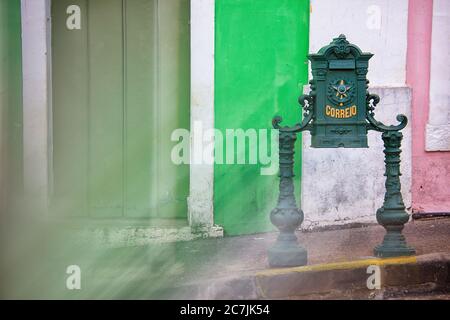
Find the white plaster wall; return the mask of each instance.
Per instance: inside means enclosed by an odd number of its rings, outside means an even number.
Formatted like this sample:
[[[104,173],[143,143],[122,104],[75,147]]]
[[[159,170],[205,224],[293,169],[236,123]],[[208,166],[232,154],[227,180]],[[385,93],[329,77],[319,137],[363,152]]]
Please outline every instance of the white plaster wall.
[[[432,39],[431,56],[430,85],[430,99],[429,120],[426,129],[426,151],[450,151],[450,93],[449,95],[450,82],[450,1],[446,0],[434,0],[433,5]]]
[[[28,199],[32,199],[34,204],[43,209],[47,207],[50,144],[49,139],[50,96],[49,91],[50,78],[49,49],[49,0],[22,0],[21,4],[22,16],[22,42],[23,76],[23,120],[24,172],[24,186]]]
[[[311,0],[310,31],[310,53],[316,52],[340,34],[345,34],[350,42],[357,44],[363,50],[376,54],[370,61],[368,77],[372,85],[404,85],[406,75],[405,71],[406,65],[407,33],[408,0]]]
[[[305,214],[305,220],[302,227],[307,229],[319,226],[347,224],[356,222],[361,223],[371,222],[376,223],[375,212],[383,203],[385,187],[383,143],[380,132],[369,131],[369,148],[353,149],[319,149],[310,147],[311,141],[309,132],[303,133],[302,199],[302,208]],[[396,115],[400,113],[404,114],[411,120],[411,90],[407,87],[372,87],[369,92],[379,94],[381,100],[376,110],[376,119],[386,124],[397,124]],[[411,125],[408,125],[402,132],[404,136],[401,155],[402,193],[406,207],[411,207]]]
[[[190,225],[194,227],[210,227],[214,225],[213,204],[214,164],[203,164],[203,150],[209,142],[205,143],[202,135],[205,131],[214,129],[214,72],[215,0],[191,0],[191,139],[190,168],[190,194],[188,200],[188,214]],[[199,127],[203,129],[194,130]]]

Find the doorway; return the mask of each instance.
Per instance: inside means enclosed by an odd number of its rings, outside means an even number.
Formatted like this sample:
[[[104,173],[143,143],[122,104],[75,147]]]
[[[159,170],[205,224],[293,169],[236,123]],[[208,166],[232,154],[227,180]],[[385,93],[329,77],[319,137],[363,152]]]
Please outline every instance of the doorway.
[[[190,89],[190,5],[189,0],[58,0],[52,2],[51,10],[52,24],[52,128],[53,146],[51,208],[54,213],[61,216],[100,218],[119,218],[186,219],[189,188],[189,165],[174,165],[170,157],[173,143],[170,139],[172,131],[178,128],[189,129]]]

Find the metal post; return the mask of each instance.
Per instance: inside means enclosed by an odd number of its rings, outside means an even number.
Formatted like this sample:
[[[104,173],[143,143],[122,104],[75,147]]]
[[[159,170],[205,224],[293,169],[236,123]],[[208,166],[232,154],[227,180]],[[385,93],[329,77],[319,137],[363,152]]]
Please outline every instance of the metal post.
[[[276,242],[268,251],[269,266],[274,267],[289,267],[306,265],[307,261],[307,253],[305,249],[298,244],[298,240],[295,234],[296,229],[303,223],[304,213],[297,207],[294,192],[294,187],[293,180],[294,174],[293,170],[294,160],[294,148],[297,135],[295,132],[286,132],[281,129],[279,136],[279,153],[280,179],[278,204],[272,211],[270,215],[271,221],[280,231]]]
[[[409,221],[409,216],[405,210],[405,206],[402,198],[400,176],[400,165],[401,141],[403,137],[402,133],[398,131],[388,131],[382,133],[382,138],[384,142],[384,147],[386,171],[385,170],[386,182],[386,191],[383,206],[377,210],[376,216],[378,223],[382,225],[386,230],[383,242],[374,249],[375,256],[382,257],[407,256],[415,254],[415,250],[408,246],[402,233],[405,223]]]

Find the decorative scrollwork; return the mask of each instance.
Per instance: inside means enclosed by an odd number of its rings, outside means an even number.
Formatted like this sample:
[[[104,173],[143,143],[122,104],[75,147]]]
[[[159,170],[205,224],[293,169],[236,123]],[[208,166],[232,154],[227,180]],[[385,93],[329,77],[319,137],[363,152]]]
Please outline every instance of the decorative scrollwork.
[[[301,107],[304,112],[303,115],[303,122],[299,123],[292,127],[287,126],[283,127],[280,125],[283,120],[281,116],[277,116],[273,118],[272,123],[274,128],[284,132],[298,132],[311,129],[309,127],[310,122],[313,118],[314,98],[314,88],[315,87],[311,86],[312,90],[311,94],[307,95],[301,95],[298,100]]]
[[[378,95],[374,94],[367,93],[366,99],[367,107],[367,114],[366,116],[369,123],[368,125],[368,129],[378,131],[380,132],[399,131],[406,127],[408,120],[406,116],[402,114],[397,115],[396,119],[400,122],[398,125],[392,125],[388,126],[379,121],[374,118],[376,105],[380,102],[380,98]]]
[[[376,106],[380,101],[380,97],[377,95],[368,93],[366,99],[367,109],[369,113],[372,117],[375,115],[374,112]]]
[[[333,50],[337,57],[341,58],[341,59],[346,57],[350,52],[349,42],[346,39],[345,35],[341,34],[339,37],[334,39],[334,41],[333,41],[336,46],[335,46],[334,50]]]

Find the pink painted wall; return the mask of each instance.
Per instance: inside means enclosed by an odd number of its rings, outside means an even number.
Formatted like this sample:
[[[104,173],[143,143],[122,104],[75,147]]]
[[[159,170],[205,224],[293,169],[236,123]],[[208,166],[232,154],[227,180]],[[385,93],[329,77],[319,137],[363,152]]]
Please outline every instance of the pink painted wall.
[[[412,206],[413,212],[450,212],[450,152],[425,152],[425,129],[429,113],[430,56],[431,46],[433,0],[409,0],[408,35],[408,40],[406,78],[407,83],[412,89],[412,140]]]

